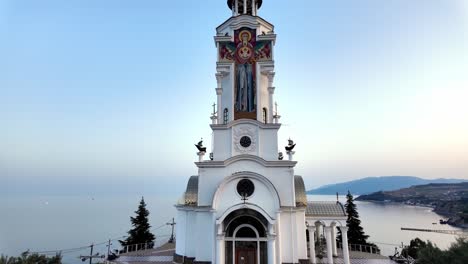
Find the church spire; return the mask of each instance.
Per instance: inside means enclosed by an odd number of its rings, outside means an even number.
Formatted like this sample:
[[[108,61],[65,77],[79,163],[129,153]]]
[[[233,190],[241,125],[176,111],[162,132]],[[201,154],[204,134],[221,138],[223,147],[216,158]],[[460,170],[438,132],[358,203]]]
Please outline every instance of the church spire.
[[[257,10],[261,7],[262,3],[262,0],[228,0],[227,2],[228,6],[232,11],[233,12],[233,16],[244,15],[248,15],[257,16]]]

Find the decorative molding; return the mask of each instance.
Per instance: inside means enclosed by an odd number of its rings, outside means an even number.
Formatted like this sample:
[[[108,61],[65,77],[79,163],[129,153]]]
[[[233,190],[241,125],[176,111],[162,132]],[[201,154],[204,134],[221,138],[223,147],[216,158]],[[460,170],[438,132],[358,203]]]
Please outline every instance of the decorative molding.
[[[230,129],[230,128],[240,124],[250,124],[258,127],[264,129],[279,129],[281,126],[281,124],[268,123],[266,124],[257,120],[249,119],[238,119],[226,124],[212,124],[211,127],[214,130],[225,130]]]
[[[216,168],[225,167],[233,163],[245,160],[255,162],[265,167],[275,167],[294,168],[297,163],[297,161],[282,160],[268,161],[260,157],[254,155],[246,154],[240,154],[242,155],[237,155],[230,158],[224,161],[211,161],[195,162],[195,165],[199,168]]]
[[[260,71],[261,73],[266,75],[271,72],[274,72],[274,68],[275,68],[274,64],[274,60],[271,60],[267,61],[260,61],[256,63],[260,66]]]
[[[212,198],[212,207],[216,209],[218,205],[218,198],[220,194],[224,189],[224,186],[233,181],[244,178],[253,179],[257,180],[264,184],[273,195],[272,197],[275,201],[275,206],[280,209],[281,205],[281,200],[278,191],[274,185],[269,179],[264,176],[260,174],[248,171],[243,171],[234,173],[230,176],[225,178],[218,186]],[[223,219],[228,214],[227,212],[232,209],[232,210],[241,208],[245,207],[257,211],[262,214],[267,218],[269,217],[273,222],[274,217],[270,216],[264,209],[255,204],[247,202],[245,203],[238,204],[231,206],[228,210],[223,213],[224,217],[219,217]],[[221,222],[217,222],[218,224]]]
[[[263,26],[267,29],[269,34],[271,34],[274,30],[274,25],[270,23],[262,18],[257,16],[243,15],[239,15],[241,16],[232,17],[227,20],[219,26],[216,29],[217,34],[219,34],[226,30],[228,28],[233,29],[231,30],[236,30],[243,27],[256,28]]]
[[[238,152],[245,154],[246,153],[251,153],[256,151],[257,143],[258,142],[257,135],[255,128],[255,127],[246,124],[242,124],[242,125],[235,126],[233,129],[233,141],[234,149]],[[243,147],[240,143],[241,138],[243,137],[246,136],[250,138],[251,140],[251,144],[247,147]]]
[[[228,76],[231,72],[231,68],[234,64],[234,62],[217,62],[216,71],[224,74],[226,74],[222,76],[224,77]]]

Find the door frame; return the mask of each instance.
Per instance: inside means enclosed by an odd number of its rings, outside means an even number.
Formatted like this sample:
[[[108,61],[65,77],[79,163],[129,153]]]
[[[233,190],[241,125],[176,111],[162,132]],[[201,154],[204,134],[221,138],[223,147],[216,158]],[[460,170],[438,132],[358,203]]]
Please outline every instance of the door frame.
[[[259,233],[255,227],[249,224],[242,224],[237,227],[236,228],[233,233],[233,237],[227,237],[226,236],[225,241],[232,241],[232,258],[233,264],[238,264],[236,263],[237,257],[236,242],[241,242],[243,241],[248,242],[246,241],[256,242],[256,264],[260,264],[260,242],[268,242],[268,238],[264,237],[259,237]],[[238,231],[243,227],[247,227],[252,229],[255,232],[256,236],[255,238],[240,238],[236,237]]]

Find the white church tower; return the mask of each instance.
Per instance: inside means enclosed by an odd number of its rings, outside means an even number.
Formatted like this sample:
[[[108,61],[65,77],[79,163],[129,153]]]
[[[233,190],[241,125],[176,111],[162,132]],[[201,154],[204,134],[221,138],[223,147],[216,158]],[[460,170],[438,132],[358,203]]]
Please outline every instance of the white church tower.
[[[346,219],[343,206],[337,202],[316,204],[325,211],[313,211],[313,204],[308,204],[302,177],[294,174],[294,168],[297,163],[293,158],[295,144],[291,141],[286,145],[284,159],[278,143],[279,116],[274,107],[274,78],[275,74],[274,49],[276,38],[273,25],[257,15],[263,0],[228,0],[227,4],[232,11],[232,16],[218,27],[214,38],[217,50],[216,79],[217,108],[213,111],[211,128],[213,132],[212,152],[205,158],[206,150],[202,142],[197,143],[199,161],[195,163],[198,168],[198,175],[190,177],[184,196],[177,206],[176,250],[174,259],[176,263],[230,264],[250,264],[315,263],[315,246],[310,247],[306,237],[317,238],[321,231],[327,230],[328,258],[336,254],[336,226],[340,226],[340,220]]]

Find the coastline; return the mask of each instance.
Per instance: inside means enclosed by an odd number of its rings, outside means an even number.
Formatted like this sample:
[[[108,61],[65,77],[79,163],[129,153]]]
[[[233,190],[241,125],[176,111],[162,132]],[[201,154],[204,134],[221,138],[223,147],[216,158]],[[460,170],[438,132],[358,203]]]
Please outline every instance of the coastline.
[[[445,219],[440,219],[446,221],[447,221],[446,225],[449,225],[453,227],[464,229],[468,229],[468,224],[464,224],[460,223],[463,219],[455,214],[446,213],[442,211],[437,210],[437,207],[433,205],[427,204],[414,203],[402,202],[387,200],[383,201],[377,200],[357,200],[360,202],[369,202],[379,204],[384,204],[405,205],[414,207],[418,207],[431,209],[431,211]]]

